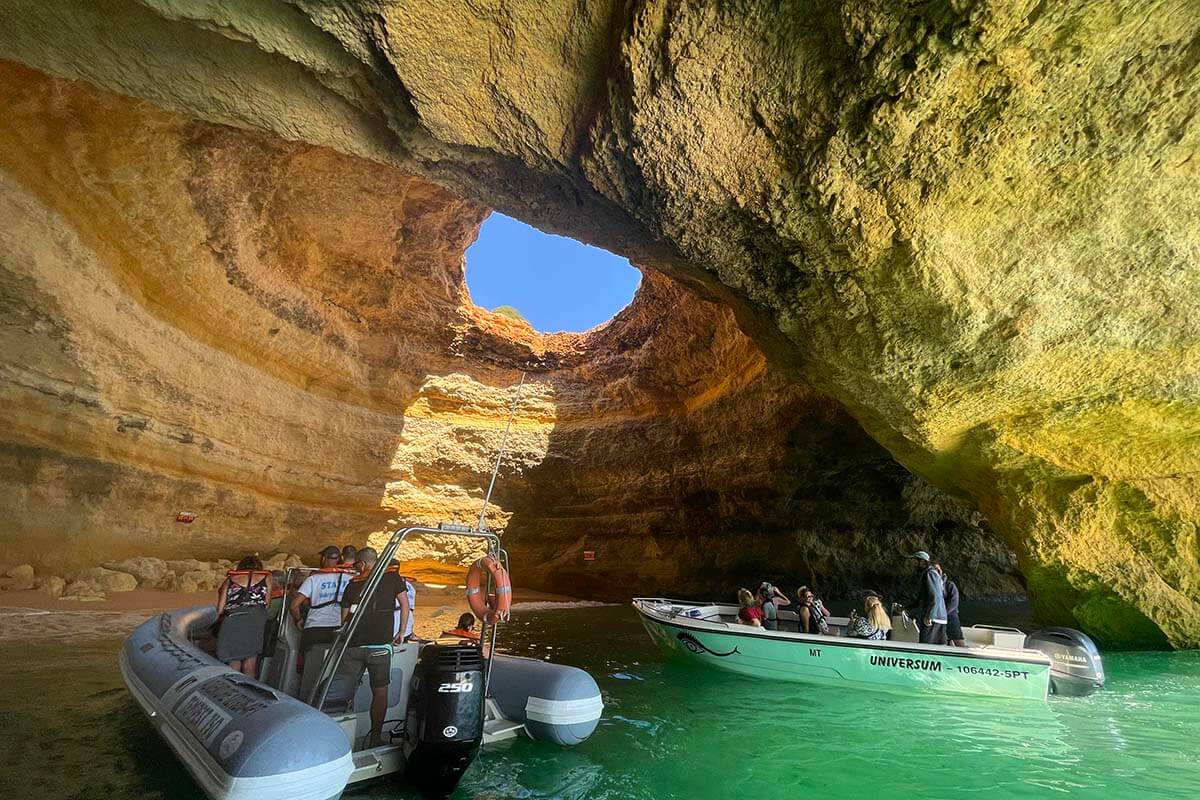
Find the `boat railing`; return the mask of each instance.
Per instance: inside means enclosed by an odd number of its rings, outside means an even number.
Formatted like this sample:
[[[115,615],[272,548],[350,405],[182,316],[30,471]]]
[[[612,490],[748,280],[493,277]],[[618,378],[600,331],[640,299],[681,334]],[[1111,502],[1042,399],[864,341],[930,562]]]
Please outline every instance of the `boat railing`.
[[[732,605],[732,603],[725,603],[718,601],[702,601],[655,597],[638,597],[633,599],[634,603],[683,605],[696,607],[713,606]]]
[[[477,530],[465,525],[443,523],[436,528],[417,526],[406,527],[395,531],[379,555],[376,566],[368,575],[358,600],[357,609],[340,629],[330,649],[314,687],[305,702],[320,710],[324,707],[330,687],[355,631],[371,605],[375,593],[391,561],[406,537],[412,534],[450,535],[483,540],[487,545],[488,553],[494,556],[507,566],[508,562],[507,554],[500,546],[499,536],[488,531]],[[490,674],[491,659],[495,649],[495,628],[493,623],[491,634],[491,644],[486,655],[485,690],[487,678]],[[483,622],[485,630],[481,631],[481,643],[488,640],[487,622],[486,617]],[[491,588],[489,576],[488,591]]]
[[[633,602],[650,605],[667,605],[674,606],[681,605],[699,608],[710,606],[718,607],[731,604],[712,601],[703,602],[665,598],[634,598]],[[672,607],[665,612],[667,618],[674,619],[681,616],[696,621],[702,621],[729,627],[729,623],[720,618],[719,614],[700,617],[694,617],[684,614],[682,609]]]
[[[1024,634],[1024,631],[1018,628],[1009,626],[1003,626],[983,624],[975,624],[970,626],[970,628],[986,630],[1017,633]]]

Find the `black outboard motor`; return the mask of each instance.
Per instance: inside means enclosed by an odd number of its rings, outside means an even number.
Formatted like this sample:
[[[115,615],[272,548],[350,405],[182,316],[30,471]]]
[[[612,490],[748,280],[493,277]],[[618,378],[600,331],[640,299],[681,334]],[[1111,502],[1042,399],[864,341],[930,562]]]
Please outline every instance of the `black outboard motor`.
[[[1105,678],[1099,651],[1091,638],[1077,630],[1063,627],[1052,627],[1037,631],[1026,638],[1025,647],[1043,652],[1049,656],[1052,662],[1050,683],[1051,693],[1068,696],[1083,696],[1103,687]]]
[[[429,644],[422,647],[414,672],[410,705],[407,717],[405,747],[406,765],[405,774],[427,797],[444,798],[452,792],[476,755],[482,740],[484,719],[484,661],[479,647],[474,645],[447,645]]]

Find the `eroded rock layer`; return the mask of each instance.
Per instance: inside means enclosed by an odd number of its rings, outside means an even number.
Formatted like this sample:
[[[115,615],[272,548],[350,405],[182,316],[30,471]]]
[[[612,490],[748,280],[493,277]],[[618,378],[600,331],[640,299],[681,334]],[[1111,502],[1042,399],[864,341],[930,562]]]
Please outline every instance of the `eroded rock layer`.
[[[725,308],[698,300],[658,273],[648,272],[636,300],[611,323],[589,334],[540,335],[524,324],[473,307],[463,284],[463,254],[486,212],[421,179],[329,150],[188,119],[139,102],[9,65],[0,69],[0,98],[9,109],[0,125],[0,202],[9,225],[0,236],[0,293],[5,305],[0,387],[9,416],[0,458],[0,501],[6,509],[5,558],[61,569],[139,554],[210,558],[240,549],[313,551],[330,540],[360,542],[393,518],[405,523],[474,519],[510,408],[516,418],[489,522],[505,531],[522,583],[603,597],[625,597],[636,591],[712,591],[762,578],[821,581],[830,592],[894,583],[904,549],[935,540],[975,594],[1020,592],[1011,558],[977,520],[898,467],[835,403],[774,373]]]
[[[257,129],[389,163],[531,222],[606,245],[725,304],[778,368],[835,398],[906,467],[980,508],[1018,556],[1042,615],[1130,643],[1200,644],[1200,472],[1197,327],[1200,107],[1200,14],[1177,0],[982,0],[912,4],[871,2],[711,3],[665,0],[631,4],[554,0],[490,6],[467,2],[207,3],[118,0],[100,5],[6,0],[0,53],[54,74],[82,78],[196,117]]]

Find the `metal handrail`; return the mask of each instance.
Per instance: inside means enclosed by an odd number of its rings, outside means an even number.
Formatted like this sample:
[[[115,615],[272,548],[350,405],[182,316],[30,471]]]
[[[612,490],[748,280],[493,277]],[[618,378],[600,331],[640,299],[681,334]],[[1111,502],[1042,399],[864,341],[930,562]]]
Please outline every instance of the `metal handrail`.
[[[277,625],[276,642],[284,639],[287,621],[290,617],[290,601],[292,597],[292,577],[294,573],[303,571],[311,573],[319,570],[319,568],[308,567],[303,565],[298,567],[288,567],[285,571],[284,591],[281,597],[282,605]]]
[[[493,533],[471,529],[463,525],[461,529],[447,527],[431,528],[420,526],[412,526],[395,531],[368,576],[356,610],[341,628],[331,648],[316,682],[306,702],[319,710],[323,708],[330,686],[358,624],[369,608],[375,592],[393,557],[406,537],[411,533],[458,536],[486,540],[489,552],[499,551],[499,537]],[[491,653],[494,647],[489,652],[488,661],[490,669]]]

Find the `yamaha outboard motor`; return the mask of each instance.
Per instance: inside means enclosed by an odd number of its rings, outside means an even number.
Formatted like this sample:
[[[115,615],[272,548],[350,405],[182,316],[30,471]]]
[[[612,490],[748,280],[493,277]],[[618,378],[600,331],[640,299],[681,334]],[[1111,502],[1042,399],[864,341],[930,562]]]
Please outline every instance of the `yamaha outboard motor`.
[[[448,645],[428,644],[422,648],[415,668],[406,727],[406,775],[427,797],[444,798],[454,790],[462,775],[472,762],[482,741],[484,718],[483,658],[479,647],[474,645]]]
[[[1093,641],[1080,631],[1063,627],[1052,627],[1037,631],[1026,638],[1025,647],[1043,652],[1049,656],[1052,662],[1050,682],[1051,693],[1069,696],[1079,696],[1088,694],[1104,686],[1105,677],[1099,652]]]

